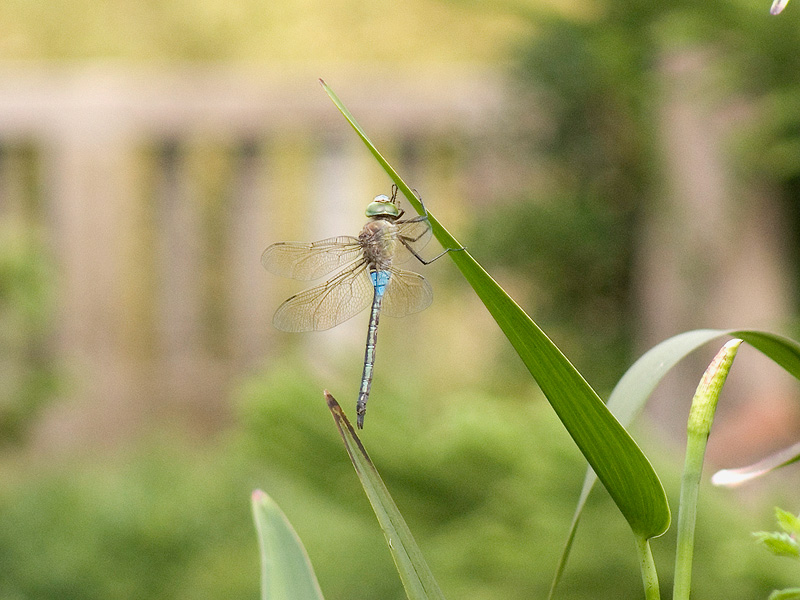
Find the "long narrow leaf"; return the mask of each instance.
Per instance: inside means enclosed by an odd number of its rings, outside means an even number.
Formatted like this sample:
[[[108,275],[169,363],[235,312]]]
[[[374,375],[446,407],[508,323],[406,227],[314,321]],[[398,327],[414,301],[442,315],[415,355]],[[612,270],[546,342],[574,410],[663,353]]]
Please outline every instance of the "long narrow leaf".
[[[473,258],[467,250],[449,254],[516,350],[578,447],[595,471],[635,533],[644,538],[659,536],[669,527],[670,512],[662,485],[650,463],[627,432],[605,406],[596,393],[554,344]],[[375,147],[347,109],[330,88],[322,81],[324,89],[385,171],[416,209],[420,210],[419,203],[408,186]],[[455,238],[429,213],[433,233],[444,248],[462,248]]]
[[[690,595],[697,514],[697,506],[707,444],[721,392],[741,343],[742,339],[733,339],[726,343],[711,362],[700,381],[692,401],[687,422],[687,440],[680,494],[673,589],[673,600],[689,600]]]
[[[745,467],[733,469],[725,469],[718,471],[712,476],[711,481],[714,485],[720,486],[731,487],[737,486],[767,474],[779,468],[792,464],[800,459],[800,443],[797,443],[785,449],[771,455],[751,465]]]
[[[337,427],[344,441],[346,449],[387,540],[388,545],[407,595],[410,600],[444,600],[444,597],[408,527],[356,433],[337,402],[326,389],[324,395]]]
[[[261,490],[256,490],[252,495],[251,504],[258,535],[261,558],[262,600],[324,600],[312,567],[302,543],[286,517],[271,497]]]
[[[800,379],[800,344],[787,338],[767,332],[752,330],[727,330],[701,329],[682,333],[666,340],[651,348],[632,365],[616,385],[609,398],[607,406],[623,426],[627,427],[640,413],[652,393],[663,378],[681,360],[707,343],[725,336],[739,337],[770,358],[794,376]],[[565,567],[585,503],[597,479],[591,467],[587,471],[582,489],[551,588],[551,599]]]
[[[800,588],[789,588],[782,590],[777,590],[771,593],[767,600],[800,600]]]

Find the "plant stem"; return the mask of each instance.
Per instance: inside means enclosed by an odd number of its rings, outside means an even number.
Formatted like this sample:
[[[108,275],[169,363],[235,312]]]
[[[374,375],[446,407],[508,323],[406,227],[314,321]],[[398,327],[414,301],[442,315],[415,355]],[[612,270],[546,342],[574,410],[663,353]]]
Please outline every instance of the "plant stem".
[[[642,576],[646,600],[660,600],[660,593],[658,577],[650,546],[648,539],[637,536],[636,539],[640,565]]]
[[[707,442],[721,390],[742,340],[734,339],[725,344],[710,364],[699,384],[691,405],[687,429],[687,445],[680,497],[673,596],[673,600],[689,600],[690,594],[692,564],[698,493]]]
[[[687,443],[686,455],[680,495],[678,522],[678,531],[676,549],[675,578],[673,592],[673,600],[689,600],[690,590],[697,502],[699,491],[699,485],[706,443],[704,440],[690,434]]]

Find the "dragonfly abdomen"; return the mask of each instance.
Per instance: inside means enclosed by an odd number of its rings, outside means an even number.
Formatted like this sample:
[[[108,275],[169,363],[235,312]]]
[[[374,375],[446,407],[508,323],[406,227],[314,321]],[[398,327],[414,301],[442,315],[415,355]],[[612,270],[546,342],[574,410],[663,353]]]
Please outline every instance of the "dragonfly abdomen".
[[[360,389],[357,404],[357,428],[363,428],[363,423],[372,382],[375,358],[375,351],[377,339],[377,330],[379,321],[381,305],[385,291],[390,279],[391,273],[385,270],[373,270],[370,274],[374,288],[374,294],[367,335],[364,365]]]

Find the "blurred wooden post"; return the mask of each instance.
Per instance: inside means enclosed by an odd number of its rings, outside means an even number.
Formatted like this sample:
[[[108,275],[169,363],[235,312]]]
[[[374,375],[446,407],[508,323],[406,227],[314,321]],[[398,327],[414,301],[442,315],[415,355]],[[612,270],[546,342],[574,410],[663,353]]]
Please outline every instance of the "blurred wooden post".
[[[313,196],[310,204],[311,210],[304,218],[310,219],[310,241],[338,235],[357,236],[366,219],[364,210],[374,196],[380,193],[388,193],[390,183],[382,189],[374,189],[368,184],[364,158],[367,151],[356,136],[329,134],[324,136],[314,163],[315,181],[309,182]],[[359,344],[364,336],[366,322],[357,318],[333,329],[326,335],[306,336],[309,359],[315,362],[328,369],[334,363],[329,359],[336,354],[336,347]]]
[[[664,166],[664,193],[660,205],[649,207],[641,241],[638,275],[641,304],[642,351],[673,335],[690,329],[743,327],[777,330],[791,315],[792,274],[786,252],[788,238],[777,201],[768,190],[736,173],[725,147],[731,134],[748,115],[747,106],[735,98],[721,99],[716,91],[714,54],[701,48],[666,49],[659,70],[663,98],[660,130]],[[778,446],[796,430],[798,414],[788,376],[756,352],[743,348],[726,386],[725,401],[720,403],[709,452],[713,459],[725,456],[730,464],[764,451],[759,446]],[[687,362],[659,390],[649,408],[659,427],[678,439],[685,433],[686,411],[699,378],[717,348],[709,348],[708,353]]]
[[[88,438],[106,438],[127,430],[141,417],[141,408],[130,401],[137,395],[137,382],[124,343],[126,314],[121,310],[126,282],[126,230],[131,227],[129,216],[134,197],[131,164],[131,142],[120,120],[108,119],[109,114],[100,108],[75,106],[71,115],[65,115],[65,126],[51,131],[42,144],[42,167],[47,222],[56,270],[57,303],[54,327],[55,358],[59,369],[70,374],[70,380],[83,391],[80,413],[66,405],[55,405],[56,413],[41,432],[41,438],[57,447]],[[60,410],[69,414],[58,416]]]
[[[174,375],[186,369],[202,347],[202,302],[200,261],[201,255],[201,236],[197,198],[184,163],[181,143],[173,138],[161,144],[159,155],[159,181],[156,192],[156,212],[158,272],[158,335],[161,354],[170,374]]]
[[[0,219],[6,221],[10,219],[25,221],[31,216],[26,196],[31,191],[25,189],[22,173],[23,169],[18,150],[11,144],[0,141]]]
[[[226,265],[230,307],[228,345],[234,359],[244,365],[252,366],[264,356],[270,334],[270,320],[272,307],[268,307],[267,286],[267,273],[260,267],[260,255],[270,242],[267,224],[268,209],[274,201],[269,183],[272,173],[262,145],[254,139],[245,139],[235,148],[234,163],[234,180],[229,199],[229,230]]]
[[[114,300],[119,298],[122,273],[119,268],[122,251],[119,232],[125,225],[121,220],[128,200],[126,178],[128,171],[125,164],[126,149],[121,139],[94,137],[90,140],[66,135],[52,138],[44,154],[51,224],[55,244],[60,289],[59,342],[63,355],[106,362],[116,354],[121,315],[116,313]]]

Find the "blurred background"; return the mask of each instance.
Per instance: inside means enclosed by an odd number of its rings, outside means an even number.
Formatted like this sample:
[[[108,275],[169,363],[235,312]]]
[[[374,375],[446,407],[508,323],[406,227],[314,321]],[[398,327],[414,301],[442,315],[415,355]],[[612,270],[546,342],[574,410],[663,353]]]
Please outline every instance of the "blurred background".
[[[781,17],[770,17],[768,1],[551,0],[362,2],[167,0],[19,0],[0,3],[0,482],[0,599],[257,598],[259,581],[257,547],[248,507],[251,489],[262,487],[280,503],[306,544],[327,599],[403,599],[389,553],[321,398],[326,387],[352,415],[361,369],[367,314],[325,333],[289,335],[274,331],[269,320],[278,303],[304,286],[264,272],[259,255],[271,242],[356,234],[367,203],[391,184],[319,86],[324,77],[427,206],[546,331],[604,398],[635,357],[670,335],[699,327],[752,327],[796,337],[800,178],[800,20],[791,3]],[[448,597],[477,599],[545,597],[584,474],[581,458],[505,340],[447,258],[422,268],[437,294],[432,308],[406,319],[382,319],[375,380],[363,437]],[[746,491],[703,490],[696,556],[696,598],[764,598],[772,588],[798,583],[790,569],[754,548],[749,531],[772,527],[772,504],[797,511],[797,473],[788,471]],[[798,385],[756,353],[743,348],[726,388],[709,450],[711,467],[738,467],[797,440]],[[597,491],[586,512],[562,590],[563,598],[630,598],[642,595],[631,536],[603,490]],[[634,432],[676,499],[686,413],[695,385],[716,348],[709,348],[665,381]],[[654,548],[667,591],[674,541],[667,534]]]

